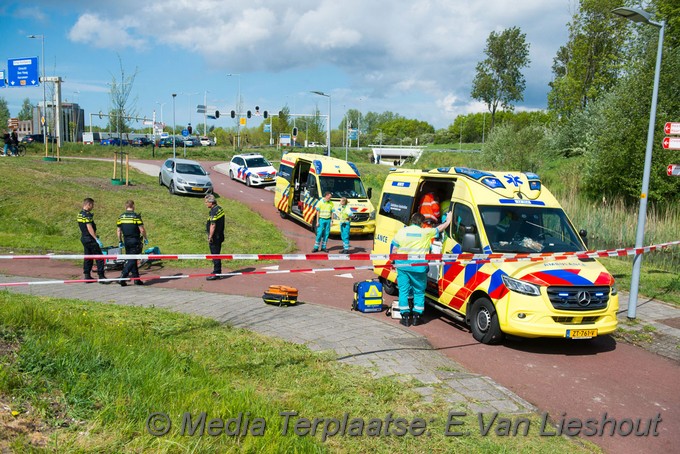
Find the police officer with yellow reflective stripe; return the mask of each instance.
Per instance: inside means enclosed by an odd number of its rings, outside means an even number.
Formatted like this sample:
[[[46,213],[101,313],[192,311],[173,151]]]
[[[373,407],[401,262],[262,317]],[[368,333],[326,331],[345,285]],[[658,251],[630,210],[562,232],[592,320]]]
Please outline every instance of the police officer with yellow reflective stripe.
[[[134,211],[135,207],[134,201],[130,200],[125,202],[126,211],[120,215],[117,221],[117,234],[119,241],[119,246],[125,245],[125,254],[140,254],[142,251],[142,239],[144,244],[148,244],[147,232],[145,230],[141,215]],[[131,260],[127,260],[121,274],[121,278],[127,278],[130,274],[136,285],[143,285],[143,283],[139,278],[139,272],[136,258]],[[127,286],[126,280],[118,281],[121,286]]]
[[[221,247],[224,240],[225,218],[224,210],[216,202],[216,197],[212,194],[207,194],[204,199],[206,205],[209,209],[209,215],[206,224],[206,230],[208,238],[210,253],[217,255],[221,253]],[[205,278],[208,280],[218,280],[222,271],[221,264],[221,260],[217,259],[213,259],[213,268],[212,275]]]
[[[424,302],[427,279],[428,266],[424,264],[420,266],[408,266],[407,264],[424,262],[422,260],[395,260],[395,264],[403,264],[407,266],[397,267],[397,282],[399,290],[399,307],[401,315],[401,324],[408,327],[411,322],[416,327],[420,322],[420,317],[424,309]],[[426,254],[430,252],[432,239],[447,228],[451,222],[451,216],[449,212],[446,221],[435,228],[422,228],[421,226],[425,221],[425,217],[420,213],[416,213],[411,217],[410,225],[402,228],[396,233],[391,246],[391,253],[404,254]],[[410,311],[408,301],[409,295],[413,295],[413,315]]]
[[[83,245],[85,255],[102,255],[102,249],[103,245],[96,233],[96,225],[92,211],[94,207],[94,200],[91,198],[86,198],[83,200],[82,211],[77,215],[77,220],[81,233],[81,242]],[[84,259],[83,268],[84,279],[88,280],[92,280],[91,272],[93,267],[93,259]],[[97,260],[97,271],[99,279],[106,279],[105,272],[105,260]],[[108,282],[99,282],[103,284],[108,284]]]
[[[315,245],[312,252],[317,252],[320,246],[322,252],[328,252],[326,246],[330,231],[331,220],[334,207],[333,203],[330,201],[331,193],[327,191],[324,195],[323,199],[319,200],[316,206],[316,212],[314,216],[317,217],[317,228]]]

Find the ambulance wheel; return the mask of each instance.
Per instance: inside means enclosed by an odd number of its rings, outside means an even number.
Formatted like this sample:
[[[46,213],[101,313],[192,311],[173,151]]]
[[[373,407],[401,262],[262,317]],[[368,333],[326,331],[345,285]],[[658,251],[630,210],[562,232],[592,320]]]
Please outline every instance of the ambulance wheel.
[[[397,284],[385,278],[380,277],[380,279],[383,285],[383,291],[387,294],[392,296],[396,296],[400,293],[399,292]]]
[[[486,344],[497,344],[503,340],[503,334],[500,328],[496,311],[494,306],[490,300],[485,297],[480,297],[473,303],[471,312],[470,325],[473,337],[476,341]]]
[[[279,210],[279,214],[282,219],[287,219],[288,216],[287,213],[281,210]]]

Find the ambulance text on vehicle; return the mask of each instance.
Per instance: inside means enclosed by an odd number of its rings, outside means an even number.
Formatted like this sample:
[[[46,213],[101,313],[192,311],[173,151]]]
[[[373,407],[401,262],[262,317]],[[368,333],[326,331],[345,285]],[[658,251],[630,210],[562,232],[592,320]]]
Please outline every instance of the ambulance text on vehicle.
[[[565,260],[548,258],[541,261],[527,261],[475,263],[455,262],[429,266],[426,296],[433,306],[469,324],[474,338],[482,343],[498,343],[507,334],[528,337],[590,338],[614,332],[617,325],[618,296],[613,277],[597,260],[572,258]],[[553,195],[544,187],[536,174],[515,172],[489,172],[465,168],[442,168],[434,170],[394,170],[388,176],[384,185],[377,217],[373,253],[387,254],[396,231],[409,223],[410,216],[419,209],[419,201],[426,194],[434,193],[444,206],[449,204],[453,220],[441,239],[433,244],[433,253],[549,253],[585,251],[586,231],[577,234],[571,222]],[[376,268],[387,294],[397,294],[397,271],[393,268]]]
[[[328,190],[331,194],[331,199],[337,208],[342,197],[346,197],[352,213],[350,228],[350,234],[372,234],[375,229],[375,210],[369,199],[371,189],[365,189],[358,170],[353,163],[326,156],[308,153],[287,153],[282,157],[276,180],[274,204],[283,218],[290,217],[302,222],[314,229],[316,205]],[[334,212],[331,224],[331,233],[340,234],[339,220]]]

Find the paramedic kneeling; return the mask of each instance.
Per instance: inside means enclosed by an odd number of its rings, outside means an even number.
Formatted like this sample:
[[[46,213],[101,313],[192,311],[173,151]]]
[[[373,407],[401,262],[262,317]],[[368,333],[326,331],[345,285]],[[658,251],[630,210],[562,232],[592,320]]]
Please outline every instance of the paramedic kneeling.
[[[410,323],[415,326],[419,324],[421,315],[424,310],[424,303],[428,266],[424,264],[420,266],[405,266],[397,268],[397,282],[399,290],[399,307],[401,315],[401,324],[408,327]],[[410,220],[410,225],[402,228],[396,233],[391,246],[391,253],[406,254],[429,254],[432,239],[447,228],[451,222],[451,214],[448,213],[445,222],[434,228],[421,228],[425,217],[419,213],[415,213]],[[422,262],[421,260],[396,260],[394,264],[408,264]],[[408,303],[409,295],[413,295],[413,313],[411,314]]]

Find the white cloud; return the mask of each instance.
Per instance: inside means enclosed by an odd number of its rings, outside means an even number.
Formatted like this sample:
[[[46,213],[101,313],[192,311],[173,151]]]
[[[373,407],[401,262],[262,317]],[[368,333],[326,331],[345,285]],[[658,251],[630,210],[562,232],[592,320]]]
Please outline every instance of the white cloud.
[[[78,20],[69,32],[68,36],[72,41],[82,43],[87,43],[95,47],[101,48],[122,49],[129,47],[139,49],[143,48],[145,44],[144,39],[134,37],[128,30],[135,27],[137,21],[130,19],[125,16],[119,19],[103,19],[96,15],[87,13],[80,16]]]

